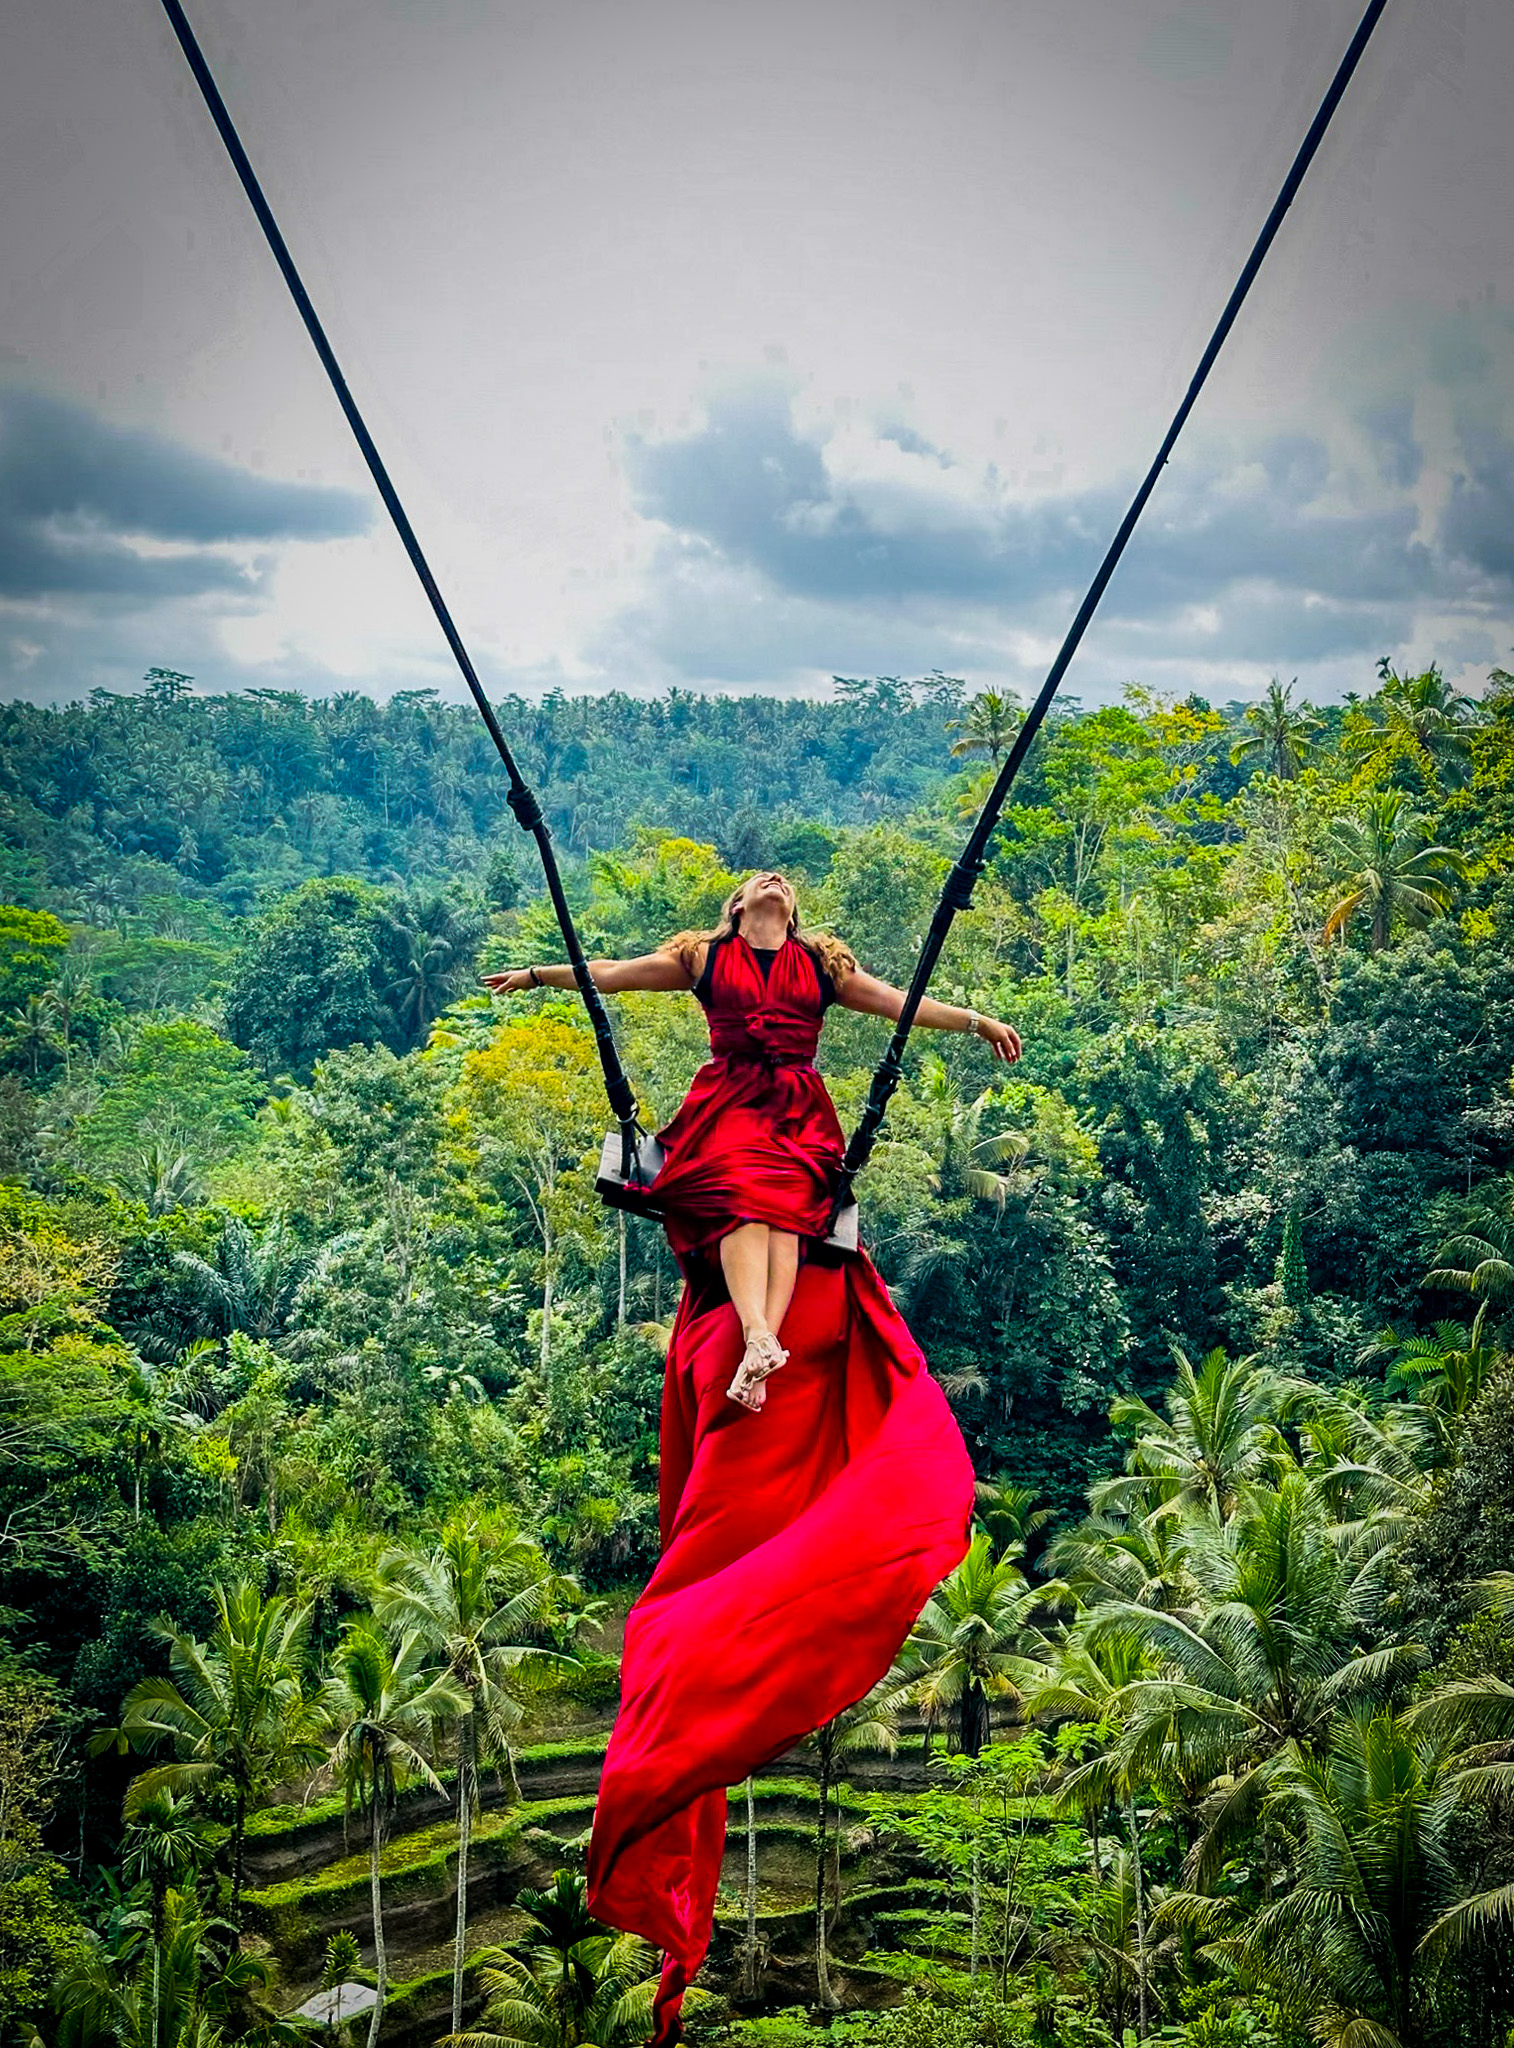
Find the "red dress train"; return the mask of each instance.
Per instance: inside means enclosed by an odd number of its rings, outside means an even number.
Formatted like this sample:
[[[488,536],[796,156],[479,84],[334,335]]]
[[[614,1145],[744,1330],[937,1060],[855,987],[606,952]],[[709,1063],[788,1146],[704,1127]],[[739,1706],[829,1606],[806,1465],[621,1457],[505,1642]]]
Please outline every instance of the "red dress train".
[[[843,1257],[823,1250],[831,1180],[843,1147],[834,1109],[812,1061],[825,1006],[821,971],[806,947],[790,938],[763,975],[759,958],[739,935],[712,947],[705,998],[714,1053],[662,1137],[667,1159],[654,1187],[687,1279],[667,1355],[662,1422],[660,1563],[626,1623],[621,1704],[603,1768],[589,1856],[589,1906],[602,1921],[642,1935],[665,1952],[654,2044],[676,2040],[681,1996],[706,1954],[725,1843],[726,1791],[864,1695],[888,1670],[926,1598],[966,1552],[973,1471],[950,1410],[865,1252]],[[766,1221],[808,1240],[782,1337],[790,1360],[768,1380],[766,1405],[754,1415],[725,1397],[744,1346],[712,1246],[741,1220]]]

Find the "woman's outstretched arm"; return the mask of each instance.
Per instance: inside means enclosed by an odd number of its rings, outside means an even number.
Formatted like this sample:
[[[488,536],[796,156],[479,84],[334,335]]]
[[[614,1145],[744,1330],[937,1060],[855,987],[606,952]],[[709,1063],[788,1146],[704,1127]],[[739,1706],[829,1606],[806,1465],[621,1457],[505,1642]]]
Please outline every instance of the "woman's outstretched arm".
[[[915,1022],[926,1028],[960,1032],[972,1031],[993,1049],[995,1057],[1012,1062],[1019,1059],[1023,1048],[1017,1033],[1008,1024],[953,1005],[944,1004],[926,996],[918,1006]],[[856,968],[852,969],[838,988],[839,1003],[859,1013],[877,1015],[896,1021],[902,1012],[904,992]]]
[[[588,963],[595,987],[604,993],[638,990],[688,990],[693,983],[681,960],[673,953],[661,951],[629,960],[595,960]],[[576,985],[571,965],[559,964],[514,969],[482,977],[485,986],[499,994],[512,994],[543,986],[572,992]]]

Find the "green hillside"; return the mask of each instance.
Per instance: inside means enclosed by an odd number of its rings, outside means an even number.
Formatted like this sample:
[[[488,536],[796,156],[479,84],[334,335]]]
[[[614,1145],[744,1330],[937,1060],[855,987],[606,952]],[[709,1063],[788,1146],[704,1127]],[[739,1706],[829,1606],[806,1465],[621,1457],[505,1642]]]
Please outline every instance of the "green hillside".
[[[785,2048],[815,2024],[880,2048],[1114,2048],[1139,2037],[1207,2048],[1505,2048],[1514,2027],[1514,1835],[1506,1812],[1514,1602],[1514,678],[1497,671],[1479,700],[1385,669],[1345,705],[1126,702],[1059,712],[1038,739],[936,992],[1015,1023],[1027,1055],[1006,1078],[974,1040],[920,1033],[862,1193],[865,1238],[956,1410],[980,1477],[980,1536],[866,1711],[776,1766],[732,1811],[716,1938],[689,2024],[708,2040]],[[581,1007],[549,990],[499,1003],[477,992],[480,972],[562,951],[478,720],[430,694],[213,697],[156,670],[142,695],[0,714],[0,2047],[200,2048],[293,2041],[288,2015],[330,1984],[375,1985],[374,1806],[387,2048],[434,2043],[463,2024],[557,2048],[643,2039],[649,1957],[582,1924],[575,1887],[616,1692],[620,1624],[655,1557],[658,1388],[679,1277],[657,1230],[602,1209],[591,1180],[607,1110]],[[833,700],[554,698],[500,707],[547,809],[590,954],[636,953],[701,923],[749,867],[776,865],[874,973],[906,978],[946,868],[1016,727],[1018,707],[937,677],[841,681]],[[650,1120],[669,1115],[703,1056],[703,1022],[688,996],[612,998],[615,1031]],[[821,1059],[845,1123],[858,1113],[884,1028],[833,1011]],[[456,1945],[461,1821],[470,1813],[464,1941]]]

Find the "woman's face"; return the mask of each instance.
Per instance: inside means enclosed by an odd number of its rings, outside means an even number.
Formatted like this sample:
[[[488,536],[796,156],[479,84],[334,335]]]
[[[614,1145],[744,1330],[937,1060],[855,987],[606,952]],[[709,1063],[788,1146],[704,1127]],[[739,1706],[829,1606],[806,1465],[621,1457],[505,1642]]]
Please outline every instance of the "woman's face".
[[[781,910],[786,923],[792,919],[797,904],[794,891],[783,876],[771,871],[762,871],[748,878],[733,905],[733,912],[737,920],[749,910],[762,906]]]

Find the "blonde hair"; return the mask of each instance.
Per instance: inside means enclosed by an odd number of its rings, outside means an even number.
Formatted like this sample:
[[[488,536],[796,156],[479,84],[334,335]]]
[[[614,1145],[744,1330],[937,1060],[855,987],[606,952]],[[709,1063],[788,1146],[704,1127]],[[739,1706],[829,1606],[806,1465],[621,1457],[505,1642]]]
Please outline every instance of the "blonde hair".
[[[699,949],[727,938],[740,929],[739,905],[745,886],[743,882],[723,904],[721,921],[714,929],[681,931],[667,940],[658,950],[677,958],[692,982],[697,975]],[[796,939],[816,956],[835,989],[839,992],[846,979],[859,966],[855,956],[843,942],[828,932],[802,928],[798,921],[797,902],[788,922],[788,935]]]

